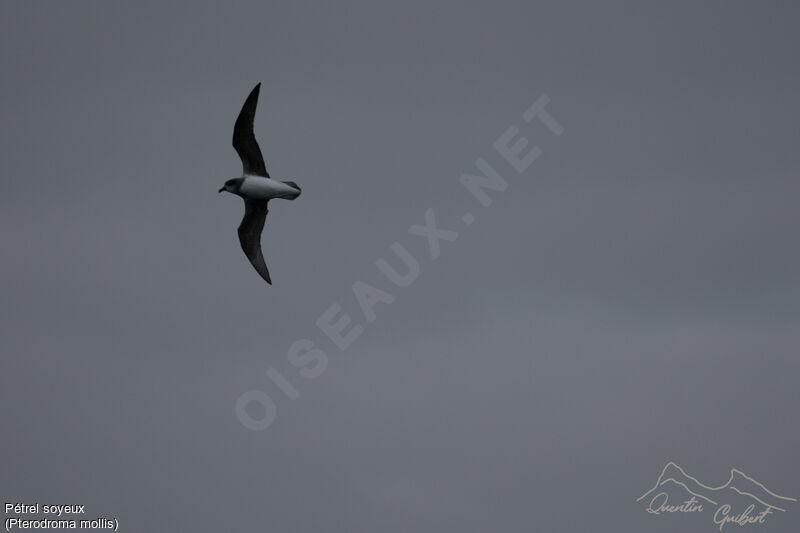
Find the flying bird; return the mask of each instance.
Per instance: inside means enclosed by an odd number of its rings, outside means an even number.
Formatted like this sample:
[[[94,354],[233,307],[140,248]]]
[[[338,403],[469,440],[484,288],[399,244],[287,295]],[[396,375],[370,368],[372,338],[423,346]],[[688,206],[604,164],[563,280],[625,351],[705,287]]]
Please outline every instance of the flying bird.
[[[238,228],[238,234],[241,246],[245,254],[257,272],[268,284],[272,283],[262,252],[260,239],[268,211],[268,202],[275,197],[294,201],[301,193],[301,188],[293,181],[279,181],[272,179],[266,170],[264,161],[253,131],[254,118],[261,84],[257,83],[245,101],[234,126],[233,139],[232,143],[242,162],[243,168],[242,176],[227,180],[219,192],[227,191],[243,198],[245,206],[244,216]]]

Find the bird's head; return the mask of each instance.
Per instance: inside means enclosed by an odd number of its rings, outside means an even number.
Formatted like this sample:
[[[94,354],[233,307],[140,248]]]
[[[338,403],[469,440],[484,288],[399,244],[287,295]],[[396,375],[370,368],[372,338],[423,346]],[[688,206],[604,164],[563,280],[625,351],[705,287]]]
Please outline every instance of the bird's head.
[[[220,188],[218,192],[220,193],[224,191],[230,192],[235,194],[238,190],[242,178],[231,178],[225,182],[222,188]]]

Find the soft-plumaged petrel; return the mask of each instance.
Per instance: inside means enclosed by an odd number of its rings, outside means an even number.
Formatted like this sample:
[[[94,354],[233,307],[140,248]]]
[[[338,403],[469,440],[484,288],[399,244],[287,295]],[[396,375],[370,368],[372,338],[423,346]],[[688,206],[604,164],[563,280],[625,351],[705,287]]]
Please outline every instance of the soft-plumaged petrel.
[[[241,246],[245,254],[255,269],[267,283],[271,284],[271,278],[262,253],[260,239],[268,209],[268,200],[275,198],[293,200],[301,194],[301,189],[295,182],[273,180],[268,173],[258,144],[254,136],[253,125],[261,83],[258,83],[246,99],[234,126],[233,145],[242,162],[243,172],[242,176],[227,180],[219,192],[226,191],[242,197],[245,203],[245,211],[244,216],[238,228],[238,233]]]

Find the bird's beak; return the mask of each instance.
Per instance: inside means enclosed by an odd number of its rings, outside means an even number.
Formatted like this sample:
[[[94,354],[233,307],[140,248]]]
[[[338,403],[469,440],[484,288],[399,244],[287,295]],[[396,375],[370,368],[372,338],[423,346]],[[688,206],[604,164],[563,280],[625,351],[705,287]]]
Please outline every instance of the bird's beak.
[[[220,188],[218,192],[219,193],[223,192],[225,190],[224,186],[223,188]]]

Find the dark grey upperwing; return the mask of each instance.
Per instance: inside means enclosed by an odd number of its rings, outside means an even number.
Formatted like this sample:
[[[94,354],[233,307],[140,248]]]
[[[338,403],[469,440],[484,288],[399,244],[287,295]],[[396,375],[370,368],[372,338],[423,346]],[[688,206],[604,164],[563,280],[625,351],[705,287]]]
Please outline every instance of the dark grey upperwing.
[[[250,93],[245,102],[235,123],[232,143],[242,162],[244,173],[247,174],[269,177],[265,167],[264,161],[253,131],[253,126],[260,88],[259,82]]]
[[[261,235],[265,222],[268,211],[268,200],[253,200],[245,199],[245,213],[238,229],[238,233],[241,246],[245,254],[255,269],[267,283],[271,284],[270,274],[264,260],[261,248]]]

